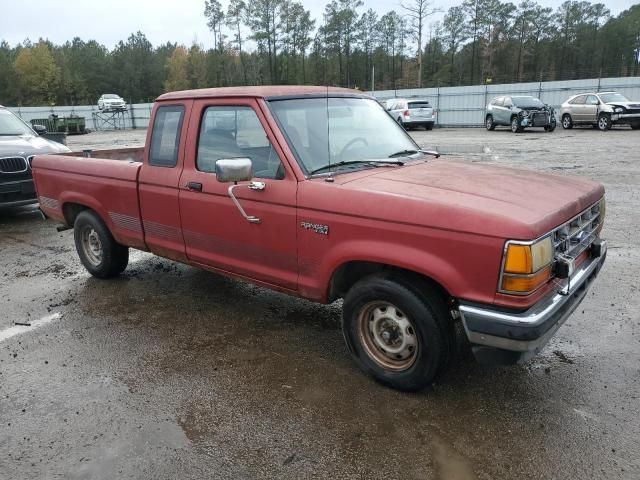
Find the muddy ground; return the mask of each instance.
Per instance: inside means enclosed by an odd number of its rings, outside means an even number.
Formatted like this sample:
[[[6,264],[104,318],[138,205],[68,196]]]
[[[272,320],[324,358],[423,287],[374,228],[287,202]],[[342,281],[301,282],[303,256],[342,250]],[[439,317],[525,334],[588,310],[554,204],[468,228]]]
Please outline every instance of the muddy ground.
[[[640,151],[640,131],[617,129],[604,133],[585,128],[548,133],[449,129],[412,133],[421,145],[460,155],[472,162],[494,163],[591,178],[603,182],[607,189],[607,217],[603,235],[611,241],[607,264],[586,300],[539,356],[520,367],[484,368],[469,360],[458,364],[442,382],[419,394],[405,394],[382,387],[360,373],[350,359],[340,332],[340,305],[320,306],[137,252],[122,277],[104,282],[90,277],[76,258],[71,231],[59,233],[31,207],[0,214],[0,479],[57,478],[319,478],[460,479],[640,479]],[[144,131],[92,134],[68,139],[73,148],[136,145],[144,141]]]

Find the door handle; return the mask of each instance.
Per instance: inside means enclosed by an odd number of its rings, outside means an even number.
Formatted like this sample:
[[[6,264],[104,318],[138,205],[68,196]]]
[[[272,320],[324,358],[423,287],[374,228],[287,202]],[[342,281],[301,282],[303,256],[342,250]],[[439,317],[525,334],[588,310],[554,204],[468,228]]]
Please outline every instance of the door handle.
[[[186,182],[188,183],[184,186],[191,191],[197,191],[201,192],[203,188],[203,187],[202,183],[198,182]]]

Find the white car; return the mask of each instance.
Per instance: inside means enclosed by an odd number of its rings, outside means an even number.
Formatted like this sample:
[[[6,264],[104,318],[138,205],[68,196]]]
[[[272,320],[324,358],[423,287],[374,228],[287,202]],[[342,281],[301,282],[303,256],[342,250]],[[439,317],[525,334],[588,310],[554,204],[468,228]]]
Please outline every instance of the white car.
[[[402,126],[406,129],[415,128],[422,126],[427,130],[432,130],[436,119],[436,114],[434,108],[429,104],[428,100],[418,99],[410,99],[394,98],[386,101],[386,108],[389,114]]]
[[[103,94],[98,100],[97,104],[99,109],[104,112],[117,111],[122,111],[126,110],[126,103],[124,99],[118,95],[114,94]]]

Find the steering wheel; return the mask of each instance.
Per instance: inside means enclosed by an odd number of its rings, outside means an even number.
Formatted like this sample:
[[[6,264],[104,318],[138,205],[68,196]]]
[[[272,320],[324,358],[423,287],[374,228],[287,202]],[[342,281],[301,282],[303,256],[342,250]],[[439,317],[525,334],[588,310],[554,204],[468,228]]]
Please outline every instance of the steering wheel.
[[[354,144],[359,143],[357,142],[363,143],[364,146],[368,146],[368,143],[366,139],[362,137],[356,137],[348,142],[341,150],[338,156],[339,156],[339,161],[343,161],[343,156],[346,151],[353,147]]]

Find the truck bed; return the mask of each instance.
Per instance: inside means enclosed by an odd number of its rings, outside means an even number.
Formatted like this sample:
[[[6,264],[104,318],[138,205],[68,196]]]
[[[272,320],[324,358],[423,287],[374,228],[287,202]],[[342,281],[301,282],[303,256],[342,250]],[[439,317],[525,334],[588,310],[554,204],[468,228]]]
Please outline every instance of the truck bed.
[[[106,224],[118,242],[137,248],[146,249],[143,235],[138,194],[138,176],[142,163],[143,148],[124,148],[120,149],[91,151],[91,157],[87,157],[85,152],[74,152],[63,155],[37,155],[32,162],[33,176],[41,209],[46,216],[57,220],[64,224],[71,226],[74,217],[81,205],[95,210]]]

